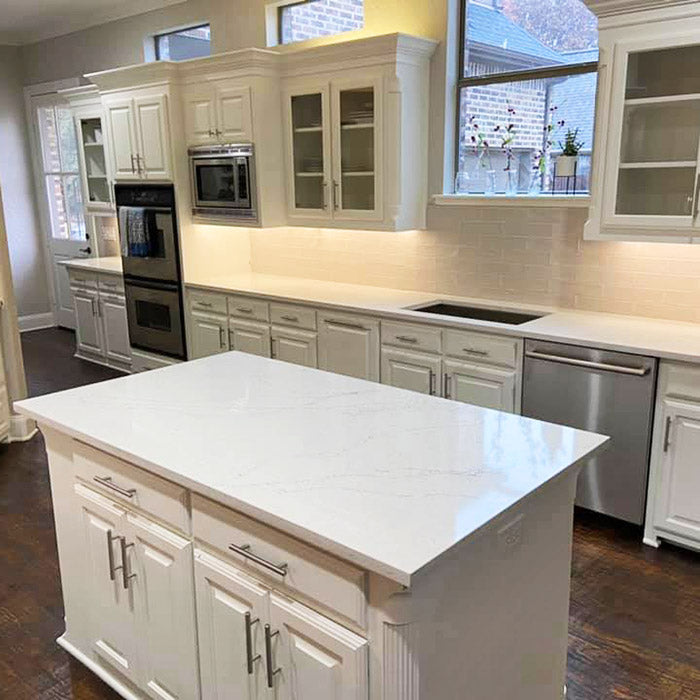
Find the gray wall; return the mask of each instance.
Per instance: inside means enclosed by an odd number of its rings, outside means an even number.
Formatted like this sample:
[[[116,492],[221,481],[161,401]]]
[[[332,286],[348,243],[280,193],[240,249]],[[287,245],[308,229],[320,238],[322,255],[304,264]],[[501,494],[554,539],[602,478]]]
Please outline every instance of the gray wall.
[[[0,182],[3,192],[3,206],[13,278],[19,317],[50,312],[49,292],[44,263],[43,236],[36,206],[22,85],[21,52],[17,47],[1,46],[0,51]]]

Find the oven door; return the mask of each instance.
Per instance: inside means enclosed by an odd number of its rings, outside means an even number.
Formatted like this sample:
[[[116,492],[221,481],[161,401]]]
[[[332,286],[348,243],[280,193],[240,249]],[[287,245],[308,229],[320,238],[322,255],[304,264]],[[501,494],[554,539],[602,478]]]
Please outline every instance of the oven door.
[[[129,280],[125,280],[125,290],[130,341],[133,347],[182,359],[186,358],[182,316],[181,296],[178,285],[172,285]]]
[[[139,246],[133,245],[128,232],[121,229],[125,226],[124,216],[118,216],[120,227],[120,236],[123,243],[122,248],[123,273],[127,276],[138,277],[173,282],[177,282],[179,278],[178,253],[174,215],[173,210],[166,207],[146,207],[145,212],[145,236],[147,243]]]
[[[249,161],[247,156],[234,156],[223,158],[195,157],[191,159],[194,207],[199,208],[252,209],[250,188]]]

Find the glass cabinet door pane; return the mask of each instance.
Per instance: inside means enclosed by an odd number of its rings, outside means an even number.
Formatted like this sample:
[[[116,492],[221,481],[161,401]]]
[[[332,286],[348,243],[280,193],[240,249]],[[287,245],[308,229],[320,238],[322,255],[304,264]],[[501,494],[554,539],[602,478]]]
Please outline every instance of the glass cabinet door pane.
[[[700,45],[695,45],[632,53],[629,55],[627,70],[626,99],[632,99],[700,93]]]
[[[339,96],[340,106],[340,138],[342,193],[341,208],[349,210],[365,210],[370,211],[375,208],[375,154],[374,150],[375,124],[374,91],[372,87],[341,91]]]
[[[324,205],[324,154],[322,93],[312,94],[291,97],[295,206],[299,209],[322,209]]]
[[[616,215],[670,216],[691,216],[692,210],[696,170],[694,166],[678,168],[643,168],[621,169],[619,175],[616,208]]]
[[[630,104],[625,107],[621,156],[621,163],[662,162],[696,162],[698,155],[698,146],[700,139],[700,99],[647,104]]]

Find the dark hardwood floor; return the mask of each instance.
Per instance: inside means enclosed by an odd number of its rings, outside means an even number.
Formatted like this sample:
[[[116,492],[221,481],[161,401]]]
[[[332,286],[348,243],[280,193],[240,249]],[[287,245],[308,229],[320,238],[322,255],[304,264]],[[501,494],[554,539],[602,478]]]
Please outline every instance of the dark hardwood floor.
[[[700,555],[668,546],[656,551],[641,544],[641,530],[583,512],[577,512],[575,525],[568,682],[568,700],[700,700]],[[46,462],[41,435],[26,443],[0,447],[0,700],[116,699],[117,695],[54,643],[63,630],[63,613]],[[119,373],[72,358],[74,338],[69,331],[51,330],[23,334],[23,344],[30,394],[35,395],[116,377]],[[430,700],[463,700],[437,697]]]

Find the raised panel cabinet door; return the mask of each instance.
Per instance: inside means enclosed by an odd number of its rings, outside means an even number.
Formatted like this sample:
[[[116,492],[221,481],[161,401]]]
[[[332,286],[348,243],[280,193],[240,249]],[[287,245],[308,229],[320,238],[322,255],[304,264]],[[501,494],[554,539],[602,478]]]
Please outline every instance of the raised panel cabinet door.
[[[205,357],[227,351],[229,349],[227,337],[226,319],[218,319],[209,315],[191,312],[191,328],[190,359],[195,359]]]
[[[113,172],[114,179],[121,180],[135,180],[140,178],[135,160],[137,152],[137,143],[134,120],[134,104],[131,98],[108,102],[105,108],[107,121],[107,131],[109,159]]]
[[[276,700],[368,700],[368,644],[367,640],[300,604],[272,593],[270,597],[270,630],[265,634],[269,636],[269,664],[272,675],[270,682],[274,687]]]
[[[100,301],[100,306],[103,324],[104,340],[104,348],[107,359],[119,362],[131,362],[131,350],[129,336],[128,323],[125,300],[119,297],[101,296]]]
[[[74,291],[74,303],[76,323],[76,340],[78,350],[82,353],[103,355],[102,336],[98,311],[99,298],[97,294],[84,291]]]
[[[153,700],[196,700],[199,696],[194,591],[192,574],[193,558],[191,541],[140,515],[129,513],[124,533],[127,538],[127,558],[125,562],[126,583],[134,596],[141,672],[140,685]]]
[[[271,357],[271,345],[270,328],[267,324],[229,319],[229,345],[231,350],[252,354],[264,357]]]
[[[381,380],[383,384],[431,395],[440,395],[440,390],[442,377],[441,368],[441,357],[390,348],[382,348],[381,355]]]
[[[314,368],[318,366],[317,355],[317,333],[276,327],[272,327],[271,336],[272,356],[277,359],[291,363]]]
[[[374,321],[329,315],[319,315],[319,336],[318,340],[319,368],[328,371],[378,382],[380,377],[379,348],[379,323]]]
[[[215,99],[213,91],[207,89],[206,91],[190,93],[185,99],[185,124],[187,145],[209,144],[216,141],[216,120]]]
[[[172,179],[171,157],[167,110],[167,95],[154,95],[134,98],[136,131],[138,135],[138,155],[142,177],[150,179],[165,180]]]
[[[700,542],[700,440],[700,404],[678,401],[664,400],[664,438],[663,442],[664,456],[662,463],[661,488],[656,500],[656,526]]]
[[[198,551],[195,557],[195,582],[202,700],[225,700],[230,697],[239,700],[262,700],[270,697],[266,681],[264,626],[268,621],[268,589],[228,564],[207,553]]]
[[[218,140],[228,143],[249,143],[253,141],[250,91],[249,87],[226,87],[218,86],[216,96]]]
[[[89,582],[86,586],[89,595],[84,602],[89,620],[91,651],[133,682],[138,682],[139,676],[137,638],[135,624],[134,601],[132,591],[123,585],[123,551],[121,545],[125,516],[125,512],[118,504],[77,482],[74,489],[83,529],[84,565],[80,572],[63,572],[68,575],[89,577]]]
[[[502,370],[453,360],[444,360],[443,391],[443,397],[479,406],[514,413],[516,405],[516,383],[517,375],[515,371]]]

